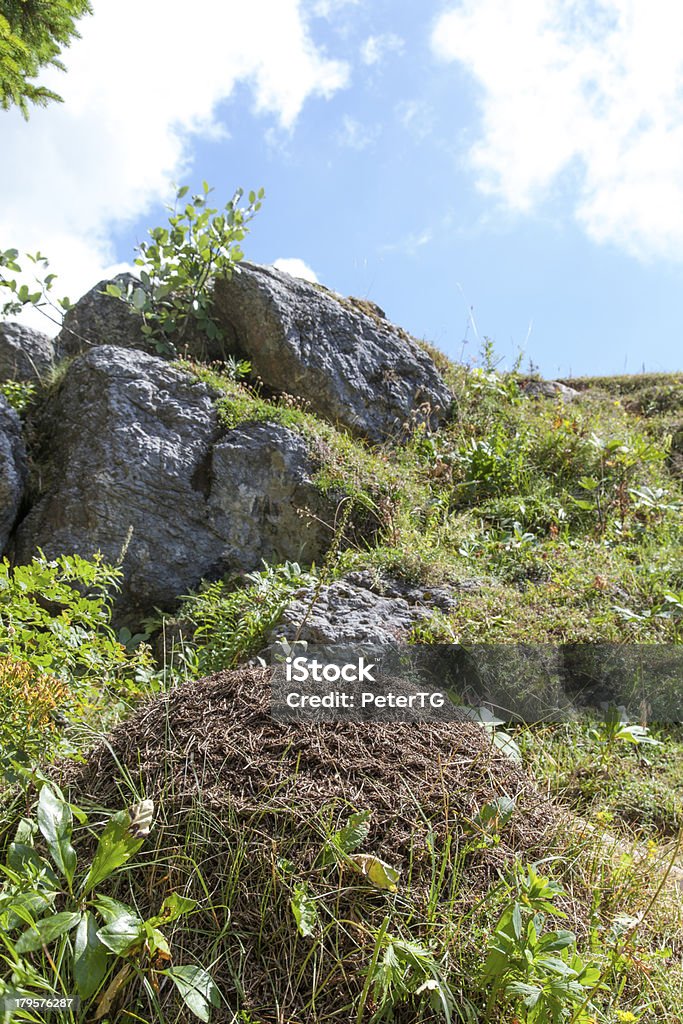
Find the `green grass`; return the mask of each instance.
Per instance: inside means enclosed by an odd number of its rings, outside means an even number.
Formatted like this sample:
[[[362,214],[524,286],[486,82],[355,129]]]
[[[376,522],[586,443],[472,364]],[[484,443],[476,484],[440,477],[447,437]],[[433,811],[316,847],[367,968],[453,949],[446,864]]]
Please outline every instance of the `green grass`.
[[[369,543],[350,544],[339,568],[373,567],[430,583],[480,579],[480,594],[468,593],[451,620],[435,623],[434,638],[553,642],[558,640],[660,642],[678,639],[683,609],[666,597],[682,590],[683,491],[667,460],[671,434],[671,402],[662,400],[666,413],[649,408],[647,419],[620,400],[627,385],[598,381],[571,404],[552,399],[528,400],[520,395],[515,377],[456,366],[441,358],[442,368],[457,399],[453,420],[436,433],[420,431],[400,445],[373,449],[320,420],[287,395],[273,400],[210,369],[184,365],[216,389],[219,414],[226,427],[253,420],[278,422],[304,435],[318,461],[317,483],[326,492],[351,494],[375,527],[364,534]],[[646,383],[677,394],[681,380],[672,376]]]

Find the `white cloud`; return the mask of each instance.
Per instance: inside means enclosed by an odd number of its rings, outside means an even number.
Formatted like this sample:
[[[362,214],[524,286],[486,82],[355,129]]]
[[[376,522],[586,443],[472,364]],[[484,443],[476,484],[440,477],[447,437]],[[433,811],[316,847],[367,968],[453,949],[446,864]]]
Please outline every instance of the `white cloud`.
[[[468,155],[480,188],[519,212],[530,211],[556,190],[571,194],[576,219],[594,241],[614,243],[639,258],[662,257],[680,260],[683,255],[683,108],[679,100],[683,89],[683,7],[666,0],[532,0],[512,5],[506,0],[465,0],[457,8],[438,17],[432,36],[432,48],[442,59],[461,61],[481,87],[482,134]]]
[[[256,112],[270,116],[285,130],[291,128],[309,96],[329,97],[348,82],[348,65],[325,56],[316,46],[309,33],[300,0],[252,0],[247,17],[238,0],[195,0],[190,9],[182,0],[120,0],[116,4],[95,0],[93,16],[78,23],[82,37],[65,52],[66,74],[51,72],[44,79],[64,97],[64,104],[34,111],[26,124],[16,111],[1,113],[4,158],[0,163],[0,192],[3,197],[0,231],[3,246],[47,253],[59,278],[56,289],[75,298],[105,275],[115,256],[111,240],[113,228],[142,215],[151,204],[170,197],[173,182],[187,174],[193,138],[219,135],[226,130],[216,115],[218,104],[229,97],[239,83],[249,83]],[[217,181],[216,201],[225,202],[238,184],[257,187],[261,182]]]
[[[374,65],[379,63],[392,53],[399,54],[403,52],[405,45],[403,39],[394,33],[387,33],[379,35],[373,35],[367,38],[361,48],[361,55],[363,62],[367,65]]]
[[[378,133],[378,129],[364,124],[355,118],[347,114],[342,117],[342,127],[337,137],[340,144],[345,147],[359,151],[366,149],[376,140]]]
[[[398,102],[395,108],[395,114],[402,125],[418,140],[424,140],[432,133],[434,126],[434,111],[430,105],[420,100],[407,100]]]
[[[434,236],[431,228],[427,228],[422,231],[409,233],[398,241],[393,243],[388,243],[382,246],[380,251],[387,253],[399,253],[408,256],[413,257],[417,255],[419,251],[431,242]]]
[[[277,258],[272,265],[273,267],[295,277],[314,283],[318,283],[318,278],[314,270],[307,265],[301,258]]]
[[[358,6],[361,0],[315,0],[312,7],[312,13],[319,17],[330,18],[344,8],[350,6]]]

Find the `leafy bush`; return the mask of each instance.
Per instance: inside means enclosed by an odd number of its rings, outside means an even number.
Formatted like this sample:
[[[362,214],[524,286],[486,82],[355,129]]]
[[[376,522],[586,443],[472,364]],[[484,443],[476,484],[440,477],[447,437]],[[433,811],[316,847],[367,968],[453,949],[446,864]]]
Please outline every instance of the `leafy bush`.
[[[555,905],[556,898],[564,893],[557,884],[537,874],[533,867],[517,868],[514,875],[512,896],[506,905],[489,942],[481,979],[489,992],[489,1013],[498,1002],[513,1007],[520,1024],[557,1024],[571,1019],[572,1024],[588,1023],[595,1020],[591,999],[600,986],[600,971],[595,965],[585,962],[575,950],[575,934],[565,929],[545,931],[545,913],[561,917],[567,916]]]
[[[143,647],[129,655],[110,627],[111,598],[121,574],[96,555],[90,562],[76,555],[49,560],[41,553],[28,565],[11,567],[6,558],[0,564],[0,748],[6,758],[33,749],[38,737],[59,743],[61,738],[50,728],[53,713],[86,720],[110,698],[136,694],[135,673],[149,667],[149,651]],[[49,754],[51,742],[43,748],[42,753]]]
[[[36,270],[30,284],[20,279],[24,272],[19,260],[19,253],[17,249],[0,250],[0,289],[10,294],[0,306],[0,317],[17,316],[27,306],[32,306],[53,323],[61,326],[63,312],[70,308],[71,303],[67,296],[54,302],[50,295],[57,275],[48,271],[49,261],[40,251],[34,254],[24,253],[26,257]],[[12,275],[19,275],[19,279],[13,276],[7,276],[2,269]]]
[[[247,574],[243,578],[245,585],[236,589],[226,582],[219,581],[208,584],[196,594],[183,599],[179,613],[180,621],[189,623],[192,631],[192,669],[195,674],[203,675],[235,666],[238,661],[256,653],[264,644],[267,633],[275,624],[295,590],[318,582],[315,574],[302,570],[298,563],[287,562],[277,566],[264,566],[263,570]]]
[[[170,207],[169,228],[157,227],[149,231],[151,242],[143,242],[138,248],[139,255],[135,262],[140,274],[140,284],[130,282],[127,290],[110,283],[106,293],[122,299],[143,318],[142,332],[153,341],[161,353],[175,353],[193,325],[210,341],[223,338],[220,325],[212,313],[211,283],[215,278],[229,276],[234,266],[243,256],[240,245],[247,232],[247,224],[261,207],[264,189],[249,194],[247,207],[240,207],[243,193],[239,188],[221,211],[206,206],[211,187],[204,181],[202,193],[192,196],[192,201],[179,209],[178,205],[190,191],[186,185],[177,190],[175,206]]]
[[[20,381],[8,380],[0,383],[0,392],[5,398],[10,406],[15,409],[18,413],[22,413],[30,403],[35,394],[36,388],[34,383],[29,381]]]

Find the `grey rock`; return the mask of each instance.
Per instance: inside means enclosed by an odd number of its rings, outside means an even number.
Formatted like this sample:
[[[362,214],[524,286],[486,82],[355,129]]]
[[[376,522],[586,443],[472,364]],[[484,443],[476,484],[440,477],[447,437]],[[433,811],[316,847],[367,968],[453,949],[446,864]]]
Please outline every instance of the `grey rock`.
[[[115,283],[124,293],[129,286],[140,287],[140,280],[131,274],[123,273],[110,280],[101,281],[72,306],[65,316],[62,329],[57,338],[56,346],[59,357],[80,355],[96,347],[109,344],[125,348],[133,348],[166,358],[173,358],[179,354],[207,362],[223,360],[226,347],[221,339],[209,340],[190,319],[182,338],[173,345],[160,345],[142,333],[142,318],[119,298],[105,294],[106,286]]]
[[[0,324],[0,380],[31,381],[39,380],[54,365],[55,349],[53,341],[48,335],[15,322],[5,322]]]
[[[389,598],[402,598],[410,604],[438,610],[446,613],[454,609],[459,603],[452,586],[435,586],[419,585],[395,578],[374,574],[366,570],[354,572],[349,573],[343,578],[347,581],[381,596]],[[467,585],[472,581],[466,581]],[[457,589],[461,589],[460,583]]]
[[[314,645],[339,646],[363,643],[376,645],[391,644],[406,638],[412,628],[427,617],[437,608],[446,611],[455,606],[456,598],[445,588],[430,589],[411,586],[395,580],[376,581],[369,573],[352,573],[340,580],[321,587],[317,593],[314,588],[303,588],[283,612],[281,619],[268,638],[271,645],[282,637],[291,642],[296,638]]]
[[[215,282],[215,310],[228,339],[226,345],[233,354],[247,357],[266,387],[288,393],[306,401],[314,413],[376,443],[401,435],[405,428],[423,420],[435,427],[447,417],[453,398],[428,354],[406,333],[386,320],[377,306],[358,300],[348,300],[320,287],[272,268],[242,263],[228,279]]]
[[[0,553],[4,552],[19,511],[27,476],[27,466],[25,449],[22,434],[21,422],[16,412],[9,405],[4,398],[0,395]]]
[[[87,558],[100,550],[108,562],[123,559],[124,584],[117,606],[117,620],[130,620],[157,607],[169,608],[204,578],[215,579],[228,573],[259,568],[262,559],[320,558],[330,541],[334,510],[311,481],[315,467],[300,437],[275,424],[251,423],[225,432],[219,425],[210,388],[154,356],[111,346],[101,346],[73,361],[59,390],[49,401],[32,427],[43,440],[34,457],[43,466],[43,493],[16,533],[15,560],[27,561],[39,545],[49,556],[76,552]]]
[[[109,345],[146,350],[148,343],[141,330],[142,319],[132,312],[126,304],[118,298],[104,294],[107,284],[115,284],[125,290],[129,282],[139,283],[132,274],[123,273],[110,280],[101,281],[75,303],[65,314],[62,328],[56,339],[56,348],[59,357],[80,355],[102,345]]]
[[[563,401],[571,401],[581,393],[573,388],[558,381],[529,380],[520,383],[520,388],[523,394],[527,397],[533,398],[542,397],[559,398]]]
[[[226,552],[231,565],[243,569],[254,569],[263,561],[289,560],[307,563],[319,559],[333,539],[335,506],[313,483],[315,465],[303,437],[280,425],[266,422],[245,424],[231,430],[213,448],[211,472],[212,483],[208,503],[214,529],[231,542]]]

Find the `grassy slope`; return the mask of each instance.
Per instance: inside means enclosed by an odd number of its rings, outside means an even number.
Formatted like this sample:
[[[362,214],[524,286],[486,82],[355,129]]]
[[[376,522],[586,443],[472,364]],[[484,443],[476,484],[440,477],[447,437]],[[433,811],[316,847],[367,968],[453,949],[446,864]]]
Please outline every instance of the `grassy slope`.
[[[574,382],[586,387],[574,402],[523,398],[514,378],[456,366],[440,359],[457,399],[452,421],[433,435],[424,432],[372,451],[304,411],[293,399],[268,401],[208,371],[194,369],[226,393],[219,403],[227,426],[249,418],[275,419],[305,433],[320,463],[319,486],[353,495],[368,527],[366,545],[358,535],[338,560],[337,570],[361,566],[396,572],[431,583],[478,579],[479,591],[469,588],[452,617],[440,617],[418,638],[458,642],[667,642],[679,639],[683,609],[683,487],[669,467],[670,437],[683,421],[683,377],[633,378]]]
[[[329,579],[358,566],[399,574],[430,583],[471,581],[453,614],[436,616],[415,634],[415,641],[594,642],[681,642],[683,599],[681,481],[670,471],[669,440],[683,421],[683,377],[670,375],[567,381],[582,392],[575,402],[522,397],[515,378],[455,366],[438,357],[456,397],[453,419],[438,432],[397,438],[400,443],[375,451],[316,419],[292,399],[268,400],[204,367],[188,367],[220,390],[220,412],[227,427],[253,419],[276,420],[305,434],[319,462],[318,485],[325,490],[354,497],[353,522],[318,573]],[[583,724],[517,731],[527,767],[554,801],[598,825],[608,825],[624,842],[640,841],[635,856],[625,846],[614,858],[590,837],[568,829],[561,858],[542,867],[565,886],[571,920],[580,933],[580,945],[600,962],[614,991],[603,1000],[605,1021],[675,1020],[683,1002],[680,926],[675,906],[665,900],[649,907],[662,871],[660,861],[681,826],[680,796],[683,736],[675,729],[657,731],[662,747],[642,748],[592,737]],[[424,923],[421,910],[399,894],[391,927],[424,942],[447,942],[456,983],[468,993],[505,892],[499,885],[475,909],[450,905],[459,882],[451,861],[439,859],[436,871],[437,899],[449,877],[447,904]],[[301,578],[296,572],[264,571],[255,582],[233,581],[194,601],[193,616],[199,623],[228,617],[232,658],[249,654]],[[187,863],[208,858],[232,826],[203,809],[201,798],[176,837],[169,827],[157,856],[173,860],[169,873],[185,879]],[[224,936],[210,921],[231,902],[230,886],[238,884],[231,866],[223,890],[212,892],[202,923],[206,948],[218,955]],[[335,966],[333,946],[312,954],[310,944],[289,936],[285,956],[298,971],[319,961],[323,983]],[[617,946],[612,930],[619,915],[647,912],[647,922],[625,949]],[[320,822],[302,822],[302,833],[319,842]],[[193,947],[192,934],[179,927],[173,945]],[[289,918],[289,896],[280,896],[283,929]],[[201,642],[208,649],[219,634],[211,626]],[[491,1021],[503,1023],[510,1013],[491,1009]],[[367,961],[368,948],[358,943],[359,970]],[[342,923],[352,936],[360,933],[355,919]],[[169,852],[175,838],[182,845],[181,856]],[[497,847],[496,830],[483,841]]]

